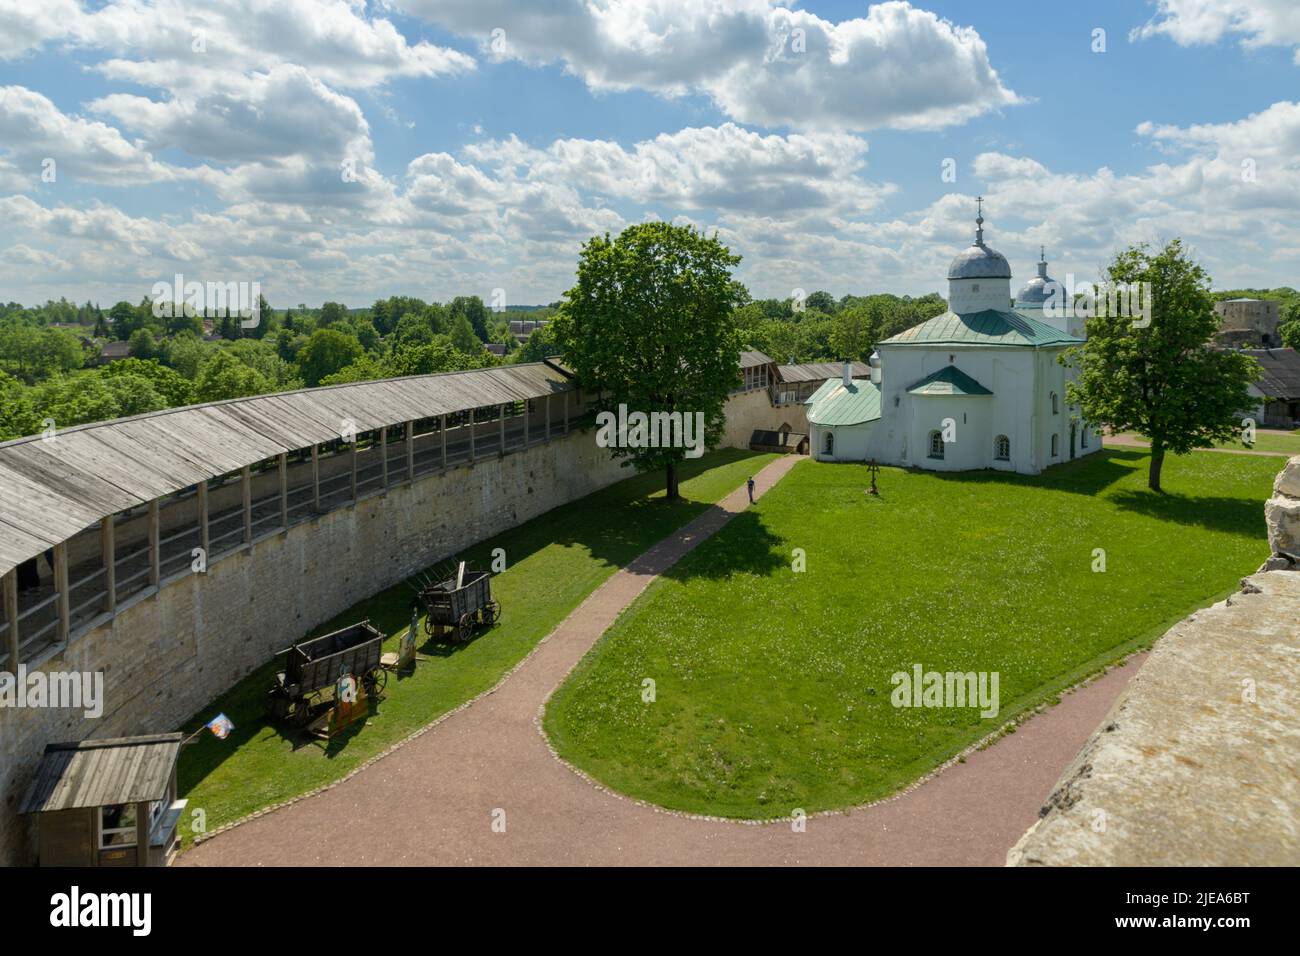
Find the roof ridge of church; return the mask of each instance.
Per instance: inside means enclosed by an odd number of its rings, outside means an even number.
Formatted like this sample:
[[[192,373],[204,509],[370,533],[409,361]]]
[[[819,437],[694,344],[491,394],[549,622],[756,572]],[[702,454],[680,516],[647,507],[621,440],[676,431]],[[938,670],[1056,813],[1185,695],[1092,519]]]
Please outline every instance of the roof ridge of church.
[[[881,345],[910,346],[960,344],[1014,347],[1034,347],[1082,344],[1084,340],[1067,334],[1045,323],[1012,309],[986,309],[967,313],[955,313],[950,310],[882,341]]]

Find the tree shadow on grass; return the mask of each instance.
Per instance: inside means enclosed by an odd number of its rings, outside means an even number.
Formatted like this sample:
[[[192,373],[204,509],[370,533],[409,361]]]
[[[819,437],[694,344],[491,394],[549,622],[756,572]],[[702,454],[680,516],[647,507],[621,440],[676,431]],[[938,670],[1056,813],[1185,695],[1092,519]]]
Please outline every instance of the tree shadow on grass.
[[[941,480],[972,484],[988,484],[1011,485],[1050,489],[1064,492],[1094,496],[1133,474],[1149,456],[1141,450],[1120,450],[1108,448],[1088,456],[1052,466],[1038,475],[1027,475],[990,469],[961,472],[926,472]]]
[[[764,523],[760,511],[747,510],[734,516],[724,527],[663,573],[663,577],[682,582],[694,578],[721,580],[737,574],[747,574],[765,577],[789,568],[789,559],[781,550],[785,543],[783,538],[772,533]]]
[[[359,602],[304,634],[286,634],[282,646],[330,632],[366,618],[386,636],[385,650],[394,650],[397,637],[409,627],[411,606],[426,576],[434,575],[459,559],[480,567],[490,567],[493,548],[504,547],[511,568],[552,544],[582,548],[608,567],[622,567],[651,545],[712,506],[692,499],[669,504],[663,497],[647,497],[663,490],[663,473],[634,474],[629,471],[628,477],[575,501],[554,508],[485,541],[454,551],[410,578]],[[193,733],[220,711],[226,713],[236,725],[227,740],[217,740],[205,732],[187,747],[177,770],[181,793],[189,792],[246,744],[250,744],[269,727],[296,751],[320,742],[269,719],[265,712],[265,696],[281,663],[276,657],[249,674],[181,725],[185,733]],[[677,471],[683,484],[707,471],[762,454],[742,449],[721,449],[697,459],[684,461]],[[471,640],[460,644],[439,644],[422,633],[419,651],[424,657],[451,658],[482,638],[490,639],[494,629],[477,630]],[[368,723],[362,720],[331,741],[326,756],[336,756]]]
[[[1262,502],[1222,496],[1190,496],[1158,493],[1150,491],[1125,491],[1117,491],[1109,498],[1118,508],[1161,520],[1249,537],[1263,539],[1265,534]]]

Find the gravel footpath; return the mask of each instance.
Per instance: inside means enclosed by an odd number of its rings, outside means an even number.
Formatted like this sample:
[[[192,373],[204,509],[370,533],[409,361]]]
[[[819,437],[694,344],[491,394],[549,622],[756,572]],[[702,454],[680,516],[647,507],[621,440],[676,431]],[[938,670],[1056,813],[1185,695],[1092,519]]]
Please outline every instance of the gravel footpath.
[[[546,699],[617,616],[659,574],[748,505],[744,486],[617,572],[581,604],[499,686],[338,784],[220,832],[183,855],[177,865],[810,865],[1003,865],[1007,851],[1033,822],[1049,791],[1137,669],[1132,661],[1073,692],[985,750],[975,750],[899,795],[868,807],[808,817],[800,833],[788,822],[747,824],[673,814],[602,790],[552,754],[536,720]],[[755,475],[757,497],[773,485],[800,459],[785,455]]]

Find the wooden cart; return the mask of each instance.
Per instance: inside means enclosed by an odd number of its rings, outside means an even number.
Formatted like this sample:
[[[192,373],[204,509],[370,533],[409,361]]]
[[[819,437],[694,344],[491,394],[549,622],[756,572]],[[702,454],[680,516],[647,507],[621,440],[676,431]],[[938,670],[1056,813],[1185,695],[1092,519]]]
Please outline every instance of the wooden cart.
[[[436,638],[447,636],[451,641],[461,643],[468,641],[478,626],[491,626],[499,620],[501,609],[499,603],[491,598],[490,573],[469,568],[462,564],[455,575],[425,588],[419,597],[427,612],[425,627],[427,632]]]
[[[278,673],[268,693],[268,712],[274,718],[287,721],[296,726],[306,726],[333,698],[333,691],[342,675],[350,674],[363,684],[368,696],[376,699],[386,685],[387,673],[379,664],[384,635],[366,620],[334,632],[295,644],[280,653],[287,654],[285,670]]]

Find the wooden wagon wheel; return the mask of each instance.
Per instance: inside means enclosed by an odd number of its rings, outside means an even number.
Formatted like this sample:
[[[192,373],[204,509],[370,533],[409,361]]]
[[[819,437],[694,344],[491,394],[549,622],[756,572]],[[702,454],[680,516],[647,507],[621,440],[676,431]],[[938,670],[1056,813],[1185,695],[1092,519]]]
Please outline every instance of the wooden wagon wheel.
[[[483,618],[485,623],[490,626],[495,624],[500,619],[501,609],[499,602],[494,600],[486,603],[483,608]]]
[[[474,629],[474,612],[467,612],[461,616],[458,624],[456,637],[461,642],[468,641]]]
[[[382,668],[375,668],[368,673],[363,680],[369,696],[377,698],[385,688],[387,679],[387,672]]]
[[[313,704],[310,697],[305,696],[297,699],[294,703],[294,712],[292,717],[294,725],[298,727],[304,727],[308,725],[312,718]]]
[[[430,614],[425,617],[424,626],[425,633],[431,636],[435,635],[435,629],[436,625],[431,614]]]

